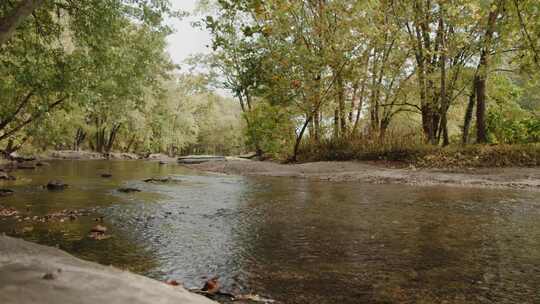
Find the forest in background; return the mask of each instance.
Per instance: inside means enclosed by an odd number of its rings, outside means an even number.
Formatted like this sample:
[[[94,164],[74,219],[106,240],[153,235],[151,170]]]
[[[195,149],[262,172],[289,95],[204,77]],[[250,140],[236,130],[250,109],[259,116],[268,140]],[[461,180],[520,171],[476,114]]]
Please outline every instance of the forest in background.
[[[375,1],[331,0],[201,0],[197,12],[202,20],[193,25],[209,31],[212,37],[212,52],[208,55],[196,55],[187,63],[193,68],[183,72],[173,64],[165,50],[165,37],[173,31],[165,23],[165,18],[181,18],[184,13],[173,11],[167,0],[142,1],[114,0],[76,2],[64,0],[13,0],[0,3],[0,148],[7,154],[18,150],[35,152],[53,149],[85,149],[101,152],[120,151],[142,153],[162,152],[170,155],[207,153],[216,154],[236,154],[247,151],[256,151],[268,157],[293,160],[406,158],[417,153],[448,151],[476,156],[481,149],[495,149],[496,153],[525,158],[524,164],[538,164],[540,131],[540,2],[532,0],[477,0],[441,1],[425,0]],[[235,100],[218,94],[223,89],[228,90]]]
[[[0,8],[0,146],[6,156],[13,152],[39,153],[49,150],[89,150],[105,153],[116,151],[142,153],[162,152],[171,155],[197,153],[235,154],[243,151],[241,111],[234,100],[216,94],[207,75],[196,73],[186,73],[173,64],[166,50],[166,37],[173,31],[166,23],[166,18],[180,18],[186,13],[173,11],[169,1],[121,1],[117,0],[89,1],[26,1],[2,1]]]

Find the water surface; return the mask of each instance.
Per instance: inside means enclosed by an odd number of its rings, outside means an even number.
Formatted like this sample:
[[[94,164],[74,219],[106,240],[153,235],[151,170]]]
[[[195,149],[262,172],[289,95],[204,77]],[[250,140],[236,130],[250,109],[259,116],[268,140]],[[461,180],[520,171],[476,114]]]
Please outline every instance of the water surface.
[[[15,196],[0,198],[0,204],[15,207],[31,217],[69,208],[97,208],[94,214],[72,221],[38,224],[28,221],[0,220],[0,231],[49,245],[55,245],[83,258],[128,269],[160,280],[175,279],[193,287],[200,286],[207,276],[219,275],[227,291],[258,293],[285,303],[540,303],[540,203],[537,193],[520,191],[348,183],[318,182],[292,178],[254,178],[197,173],[173,164],[167,165],[138,161],[58,161],[34,171],[17,171],[18,181],[1,185],[16,190]],[[111,239],[97,241],[87,238],[88,232],[100,215],[104,216],[104,223],[111,231]],[[65,192],[49,192],[41,186],[51,179],[61,179],[72,185]],[[144,183],[143,178],[168,175],[175,181],[165,184]],[[144,192],[129,194],[120,193],[115,189],[125,186],[136,187]],[[101,173],[113,173],[110,179],[100,177]]]

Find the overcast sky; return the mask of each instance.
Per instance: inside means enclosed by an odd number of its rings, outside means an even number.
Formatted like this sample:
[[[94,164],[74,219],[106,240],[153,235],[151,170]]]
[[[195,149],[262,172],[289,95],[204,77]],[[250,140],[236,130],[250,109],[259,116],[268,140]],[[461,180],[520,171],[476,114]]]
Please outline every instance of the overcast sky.
[[[175,33],[168,37],[168,50],[174,62],[179,64],[191,54],[194,53],[209,52],[209,50],[206,46],[210,44],[210,38],[207,32],[191,27],[190,23],[193,21],[198,21],[202,17],[190,16],[180,21],[178,20],[169,20],[170,24],[174,27]],[[197,0],[172,0],[172,2],[174,9],[180,9],[185,11],[192,12],[195,8]]]

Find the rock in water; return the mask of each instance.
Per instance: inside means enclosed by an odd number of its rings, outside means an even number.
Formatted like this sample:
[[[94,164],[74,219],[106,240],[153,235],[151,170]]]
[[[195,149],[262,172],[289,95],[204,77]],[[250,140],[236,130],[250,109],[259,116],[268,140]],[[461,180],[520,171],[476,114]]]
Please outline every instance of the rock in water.
[[[13,190],[7,189],[0,189],[0,197],[4,196],[8,196],[13,194],[14,192]]]
[[[50,190],[63,190],[69,186],[61,181],[57,180],[51,180],[53,181],[49,181],[49,182],[46,186],[47,189]]]
[[[97,224],[99,225],[94,226],[91,230],[91,232],[100,233],[104,234],[107,230],[107,227]]]
[[[128,187],[124,188],[119,188],[118,191],[124,193],[130,193],[137,192],[141,192],[141,190],[135,188],[131,188]]]
[[[8,174],[4,172],[0,172],[0,180],[15,180],[17,179],[13,176],[9,175]]]
[[[167,183],[175,181],[178,181],[169,177],[165,177],[161,178],[162,177],[158,177],[154,178],[148,178],[143,180],[144,182],[149,183]]]
[[[93,239],[98,241],[103,240],[110,238],[110,235],[106,235],[105,232],[107,231],[107,227],[99,224],[92,228],[90,234],[89,233],[89,238]]]
[[[105,173],[101,174],[101,177],[105,178],[109,178],[112,177],[112,174],[108,173]]]

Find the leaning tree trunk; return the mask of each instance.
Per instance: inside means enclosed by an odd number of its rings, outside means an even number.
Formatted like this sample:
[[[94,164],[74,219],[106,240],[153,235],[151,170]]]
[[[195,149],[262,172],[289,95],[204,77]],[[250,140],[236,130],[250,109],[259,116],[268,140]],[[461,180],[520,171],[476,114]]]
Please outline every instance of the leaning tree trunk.
[[[130,152],[131,148],[133,145],[135,141],[136,137],[136,135],[134,134],[129,141],[124,151],[125,152]]]
[[[290,161],[295,162],[297,161],[298,152],[300,147],[301,142],[306,129],[310,122],[313,118],[313,114],[310,114],[306,119],[299,133],[296,138],[295,143],[293,154],[291,158],[290,157]]]
[[[45,0],[24,0],[17,5],[12,11],[2,18],[0,20],[0,46],[7,42],[14,33],[17,26],[37,8],[43,4]]]
[[[110,132],[109,131],[109,136],[107,142],[105,146],[105,152],[108,153],[112,150],[115,141],[119,130],[120,130],[122,124],[120,123],[118,124],[114,124]]]

